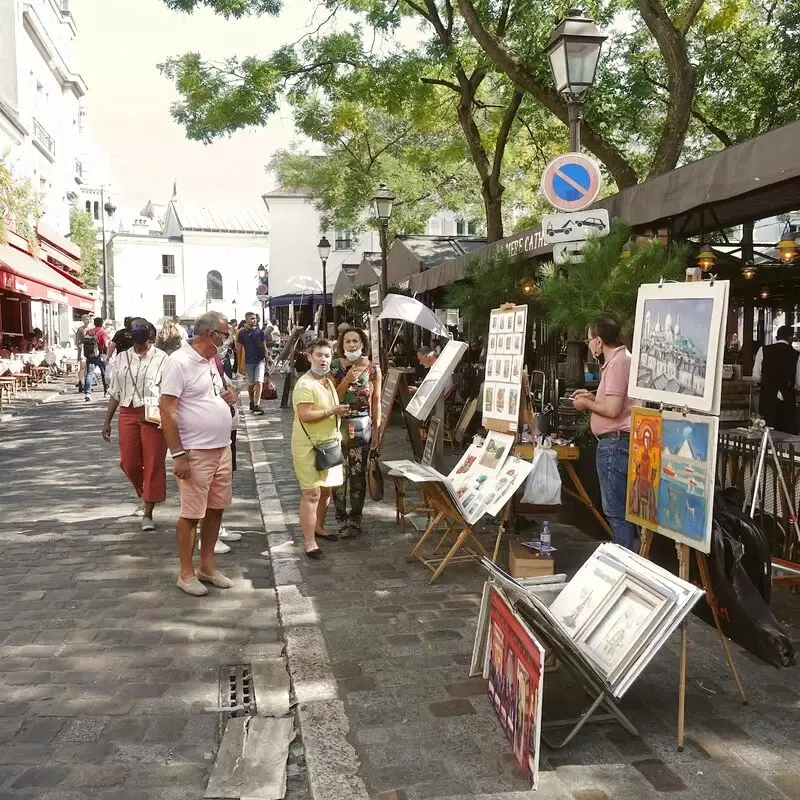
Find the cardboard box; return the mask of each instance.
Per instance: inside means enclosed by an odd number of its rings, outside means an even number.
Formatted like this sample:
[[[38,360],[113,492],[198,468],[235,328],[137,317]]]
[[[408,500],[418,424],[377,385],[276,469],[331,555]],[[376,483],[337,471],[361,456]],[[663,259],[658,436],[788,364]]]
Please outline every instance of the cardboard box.
[[[512,577],[519,578],[534,577],[542,575],[554,575],[554,559],[547,557],[543,557],[525,547],[519,541],[509,540],[509,570]]]

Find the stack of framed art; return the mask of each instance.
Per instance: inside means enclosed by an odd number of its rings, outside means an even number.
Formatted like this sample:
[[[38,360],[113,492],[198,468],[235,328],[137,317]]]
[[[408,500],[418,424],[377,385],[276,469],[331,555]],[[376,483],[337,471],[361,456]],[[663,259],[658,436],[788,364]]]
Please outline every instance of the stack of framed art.
[[[469,347],[466,342],[449,340],[426,376],[414,393],[405,410],[408,414],[421,421],[426,420],[431,413],[437,400],[444,392],[449,378],[451,378],[456,367]]]
[[[488,429],[516,433],[520,415],[523,388],[524,352],[528,306],[507,304],[491,311],[487,343],[486,362],[483,398],[483,426]]]

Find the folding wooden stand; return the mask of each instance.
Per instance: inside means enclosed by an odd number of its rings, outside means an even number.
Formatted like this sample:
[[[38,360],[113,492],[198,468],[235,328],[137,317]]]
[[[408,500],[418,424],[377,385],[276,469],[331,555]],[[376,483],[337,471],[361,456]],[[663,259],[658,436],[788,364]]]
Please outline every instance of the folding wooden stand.
[[[691,551],[693,550],[705,595],[705,599],[711,611],[728,668],[734,681],[743,704],[748,704],[744,688],[732,658],[727,638],[722,630],[717,610],[717,604],[711,583],[706,554],[683,543],[675,542],[679,565],[679,577],[688,582],[689,578]],[[678,718],[677,738],[679,751],[683,751],[685,734],[685,706],[687,655],[687,619],[680,624],[680,634]],[[642,528],[641,535],[640,555],[648,559],[652,542],[653,532]]]
[[[473,527],[467,523],[445,490],[435,483],[425,484],[425,506],[431,516],[429,525],[407,557],[408,561],[418,560],[434,573],[428,583],[434,583],[450,563],[461,563],[472,560],[478,560],[481,556],[488,557],[488,553],[477,538]],[[423,555],[421,551],[424,544],[435,531],[440,522],[444,523],[445,531],[433,552],[434,556],[440,549],[449,535],[455,535],[455,540],[444,557],[429,558]],[[465,551],[463,555],[457,555],[461,549]],[[470,542],[475,549],[469,547]]]

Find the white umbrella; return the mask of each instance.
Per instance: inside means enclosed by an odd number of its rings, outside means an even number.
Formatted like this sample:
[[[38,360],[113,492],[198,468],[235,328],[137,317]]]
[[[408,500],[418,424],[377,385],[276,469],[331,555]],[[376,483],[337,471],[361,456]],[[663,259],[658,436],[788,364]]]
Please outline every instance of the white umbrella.
[[[417,325],[430,331],[435,335],[451,339],[451,333],[438,317],[427,307],[416,299],[396,294],[388,294],[383,302],[381,312],[378,319],[399,319]]]

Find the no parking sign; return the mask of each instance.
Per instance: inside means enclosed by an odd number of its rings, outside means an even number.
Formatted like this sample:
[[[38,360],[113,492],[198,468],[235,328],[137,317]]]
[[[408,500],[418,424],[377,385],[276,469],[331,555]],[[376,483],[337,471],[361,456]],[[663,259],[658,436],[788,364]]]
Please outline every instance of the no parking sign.
[[[579,153],[570,153],[556,157],[545,168],[542,178],[541,187],[543,195],[552,206],[562,211],[578,211],[586,208],[594,202],[601,188],[602,180],[599,167],[595,161]]]

